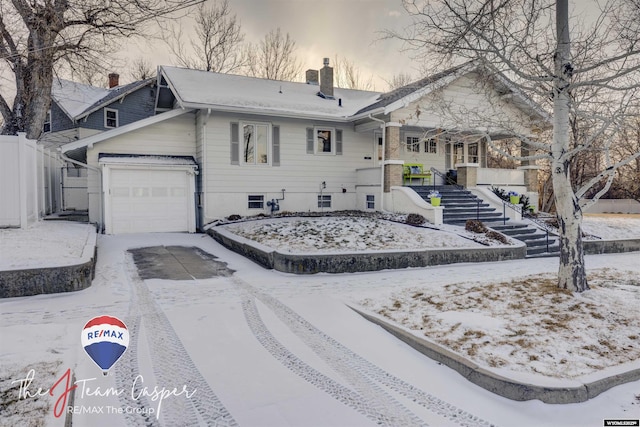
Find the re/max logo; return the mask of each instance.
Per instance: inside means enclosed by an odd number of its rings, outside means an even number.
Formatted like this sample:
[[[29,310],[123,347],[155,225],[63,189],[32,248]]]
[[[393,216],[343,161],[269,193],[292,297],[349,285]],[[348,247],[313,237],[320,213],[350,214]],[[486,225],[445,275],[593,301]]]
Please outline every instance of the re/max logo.
[[[89,339],[93,339],[107,337],[111,337],[124,340],[123,336],[124,332],[120,332],[112,330],[99,330],[101,331],[88,332],[87,334],[87,338]]]

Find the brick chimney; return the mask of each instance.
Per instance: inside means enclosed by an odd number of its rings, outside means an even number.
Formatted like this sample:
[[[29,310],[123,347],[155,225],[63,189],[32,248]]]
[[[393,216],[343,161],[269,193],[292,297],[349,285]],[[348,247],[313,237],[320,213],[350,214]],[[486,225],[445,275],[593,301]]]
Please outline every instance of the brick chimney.
[[[119,74],[117,73],[110,73],[108,76],[108,83],[110,89],[119,85]]]
[[[322,69],[320,69],[320,91],[325,97],[329,98],[333,98],[334,94],[333,68],[329,66],[329,58],[324,58],[324,65]]]
[[[318,70],[308,69],[306,72],[306,83],[312,85],[319,85]]]

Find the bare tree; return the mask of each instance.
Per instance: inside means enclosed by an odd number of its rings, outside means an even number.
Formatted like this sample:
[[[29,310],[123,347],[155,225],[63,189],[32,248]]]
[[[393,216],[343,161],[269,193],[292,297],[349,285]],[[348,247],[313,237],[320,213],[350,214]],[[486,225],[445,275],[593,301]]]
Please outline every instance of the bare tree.
[[[341,58],[336,54],[334,62],[334,73],[335,85],[341,88],[363,90],[374,90],[373,75],[370,75],[368,78],[363,76],[361,69],[348,59],[343,57]]]
[[[416,80],[411,74],[402,72],[392,76],[390,80],[385,80],[389,87],[389,90],[394,90],[407,85],[415,81]]]
[[[244,39],[240,23],[229,7],[228,0],[223,0],[219,2],[215,1],[211,4],[201,4],[198,8],[194,20],[195,36],[189,37],[186,43],[182,27],[171,26],[165,29],[165,34],[163,38],[176,60],[178,65],[193,69],[223,73],[229,73],[239,70],[244,64],[245,59],[243,54],[242,43]]]
[[[130,66],[129,73],[130,78],[134,81],[145,80],[156,76],[156,71],[149,61],[142,57],[137,57],[139,58],[134,59]]]
[[[541,102],[553,111],[551,140],[547,142],[515,133],[532,154],[523,158],[531,161],[544,158],[549,160],[556,211],[560,227],[560,263],[557,286],[577,292],[589,289],[586,277],[581,228],[583,214],[577,201],[594,186],[601,185],[601,189],[595,195],[595,200],[608,190],[618,170],[639,157],[640,152],[631,153],[627,158],[617,160],[611,155],[614,139],[609,138],[629,115],[637,112],[640,83],[640,5],[637,0],[614,0],[602,5],[600,14],[594,21],[570,26],[568,0],[403,0],[404,7],[414,17],[414,24],[404,33],[390,33],[417,49],[423,59],[442,60],[471,59],[484,61],[513,80],[517,90]],[[585,150],[592,148],[604,135],[607,142],[602,148],[603,168],[579,188],[572,189],[572,159]],[[589,120],[591,133],[580,136],[580,142],[571,146],[571,116]]]
[[[15,96],[11,105],[11,100],[0,94],[0,110],[5,122],[2,133],[26,132],[29,138],[37,138],[40,134],[50,102],[54,70],[63,64],[73,70],[82,67],[88,62],[96,62],[113,47],[113,42],[119,38],[141,34],[143,27],[148,22],[179,11],[202,2],[202,0],[113,0],[106,2],[99,0],[34,1],[21,0],[0,0],[0,57],[13,75],[15,83]]]
[[[302,79],[301,73],[302,67],[296,55],[296,44],[289,34],[284,35],[279,28],[271,31],[257,44],[251,44],[247,46],[247,64],[245,74],[253,77],[257,77],[275,80],[293,81]]]

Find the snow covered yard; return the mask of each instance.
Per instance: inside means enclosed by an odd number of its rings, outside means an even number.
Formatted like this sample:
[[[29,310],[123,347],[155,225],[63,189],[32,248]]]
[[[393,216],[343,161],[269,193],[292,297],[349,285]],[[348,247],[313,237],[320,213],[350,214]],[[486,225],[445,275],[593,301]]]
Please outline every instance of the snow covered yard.
[[[636,272],[605,269],[591,272],[589,276],[591,290],[580,294],[558,289],[552,274],[523,277],[509,281],[485,283],[464,282],[447,284],[441,287],[417,286],[394,293],[384,298],[361,300],[361,305],[409,329],[420,332],[427,338],[481,365],[503,373],[511,371],[563,379],[572,379],[611,367],[640,359],[640,281]]]
[[[281,251],[292,253],[308,252],[336,252],[445,248],[482,247],[483,245],[475,240],[484,239],[484,244],[489,244],[484,236],[466,232],[461,228],[454,231],[411,226],[406,224],[373,217],[366,217],[336,216],[338,217],[283,218],[241,222],[225,226],[228,230],[240,236]]]
[[[588,234],[597,236],[603,239],[619,239],[640,238],[640,214],[585,214],[583,220],[583,231]]]
[[[0,270],[6,270],[61,266],[70,265],[80,262],[85,245],[90,236],[95,234],[95,229],[92,225],[65,221],[40,221],[24,229],[0,229]]]
[[[603,418],[637,418],[639,401],[638,382],[620,385],[584,403],[556,406],[536,401],[518,402],[499,397],[466,381],[460,374],[427,358],[349,309],[345,304],[369,299],[371,307],[389,306],[389,312],[400,312],[415,302],[417,311],[430,308],[435,321],[439,312],[426,299],[461,312],[461,306],[484,300],[506,312],[521,310],[526,316],[532,306],[545,304],[533,318],[521,319],[514,313],[506,320],[490,317],[501,310],[441,315],[450,330],[460,322],[450,338],[465,346],[464,329],[484,334],[483,341],[505,341],[498,354],[502,359],[535,366],[538,371],[544,370],[529,350],[541,339],[551,355],[567,352],[565,365],[576,364],[600,372],[607,364],[588,355],[602,353],[620,363],[626,353],[638,360],[637,319],[639,265],[636,253],[587,256],[593,290],[574,298],[549,288],[558,260],[550,258],[448,265],[364,273],[297,276],[267,270],[225,248],[205,234],[155,233],[141,235],[99,236],[99,253],[93,286],[77,292],[0,300],[0,426],[60,426],[64,421],[53,416],[56,398],[48,396],[18,400],[17,380],[25,378],[32,367],[36,374],[30,391],[42,386],[45,391],[69,368],[80,379],[96,378],[93,387],[127,389],[122,397],[77,397],[75,404],[84,407],[136,407],[130,396],[131,378],[122,374],[143,375],[147,386],[198,388],[194,398],[211,400],[217,396],[240,426],[379,425],[376,421],[343,402],[341,392],[355,393],[353,402],[377,408],[384,416],[414,417],[431,426],[458,425],[450,411],[463,411],[482,420],[505,426],[601,425]],[[236,271],[233,276],[199,280],[140,280],[127,249],[160,245],[198,246]],[[81,346],[80,331],[89,318],[107,313],[127,321],[140,347],[128,349],[112,376],[102,377]],[[74,414],[73,425],[108,426],[148,425],[143,416],[135,418],[112,414]],[[174,396],[164,401],[160,422],[164,425],[181,425],[195,406],[209,410],[216,405],[181,405],[183,398]],[[564,342],[568,320],[553,311],[556,304],[563,314],[588,324],[572,333],[584,339],[574,346]],[[59,253],[63,243],[40,249],[38,234],[31,234],[33,254]],[[164,345],[179,343],[180,360],[191,360],[193,364],[177,364]],[[390,391],[397,385],[407,392],[420,392],[422,397]],[[423,315],[406,310],[406,315],[417,323]],[[421,423],[388,422],[388,426],[407,426]],[[514,337],[497,335],[502,329],[511,330]],[[378,382],[392,378],[392,389]],[[612,332],[607,325],[617,318],[618,322]],[[509,354],[521,344],[525,352]],[[523,370],[518,373],[530,377],[535,371]],[[396,294],[402,310],[394,308]],[[565,378],[580,374],[578,368]]]

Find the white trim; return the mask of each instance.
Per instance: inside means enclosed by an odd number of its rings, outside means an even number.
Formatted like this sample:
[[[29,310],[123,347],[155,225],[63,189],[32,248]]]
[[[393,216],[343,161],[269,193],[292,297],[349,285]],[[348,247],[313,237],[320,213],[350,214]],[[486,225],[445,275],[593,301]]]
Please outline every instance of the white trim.
[[[104,119],[104,127],[108,129],[114,129],[119,127],[119,110],[105,107],[103,111],[104,111],[103,115]],[[108,117],[108,113],[111,113],[109,112],[115,113],[115,126],[109,126],[108,123],[109,120],[113,120]]]
[[[250,120],[246,121],[239,121],[238,137],[242,139],[239,149],[241,150],[239,161],[239,165],[265,167],[272,165],[272,124],[268,122],[253,121]],[[267,163],[262,163],[257,161],[257,151],[254,155],[254,162],[246,162],[243,155],[244,151],[244,132],[243,128],[247,125],[253,125],[255,131],[255,126],[266,126],[267,128],[266,134],[267,142]],[[256,151],[257,146],[254,140],[254,151]]]
[[[136,130],[137,130],[181,115],[194,110],[175,109],[170,111],[146,118],[126,125],[93,135],[89,137],[62,146],[60,150],[64,153],[85,147],[90,148],[96,143]]]
[[[313,141],[314,147],[314,155],[327,156],[336,155],[336,136],[337,132],[335,127],[314,126],[314,137]],[[327,152],[328,151],[319,151],[318,146],[318,131],[327,131],[331,133],[331,137],[330,146],[331,150]]]
[[[405,161],[403,160],[389,159],[391,160],[384,160],[383,164],[386,165],[404,165]]]
[[[195,193],[195,178],[197,165],[146,165],[142,166],[134,163],[128,164],[106,164],[102,163],[103,178],[102,185],[103,185],[104,211],[105,234],[113,234],[113,229],[111,203],[110,184],[111,174],[113,170],[139,170],[137,171],[151,170],[156,171],[161,170],[184,171],[189,177],[187,181],[187,193],[186,197],[188,221],[187,226],[187,232],[192,233],[196,232],[196,220],[195,201],[193,196]]]

